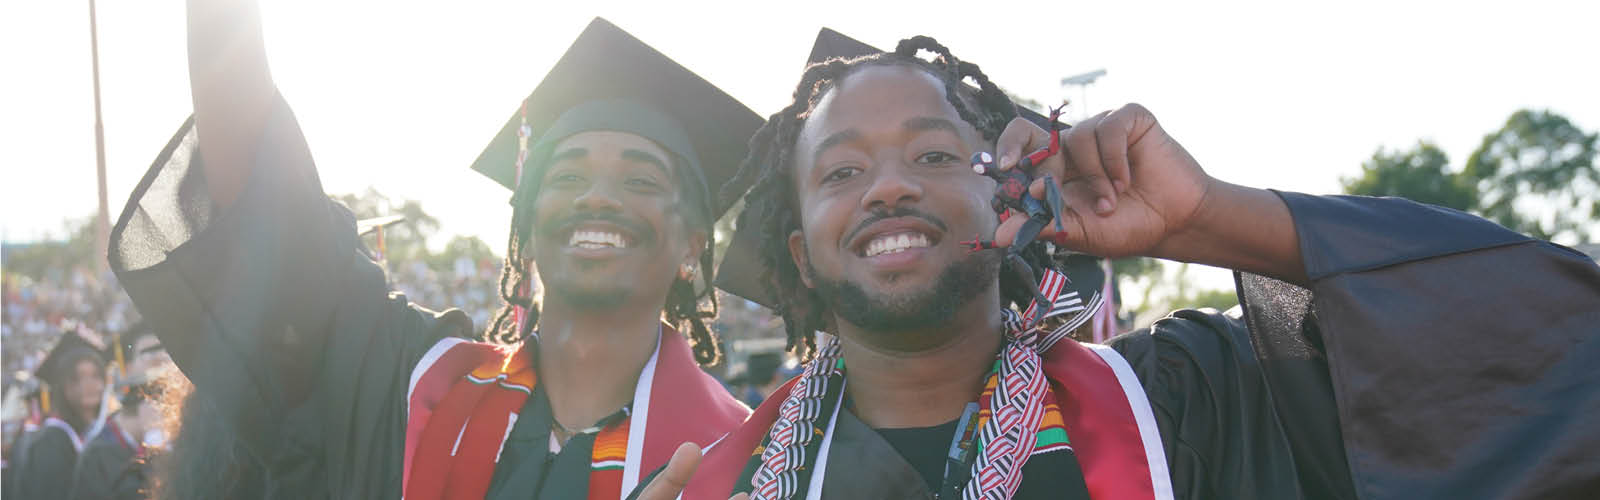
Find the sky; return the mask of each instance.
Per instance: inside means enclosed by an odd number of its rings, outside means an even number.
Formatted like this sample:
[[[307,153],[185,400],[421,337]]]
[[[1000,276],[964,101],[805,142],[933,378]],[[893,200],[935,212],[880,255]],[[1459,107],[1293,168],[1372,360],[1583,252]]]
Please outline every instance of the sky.
[[[933,36],[1013,93],[1051,104],[1067,97],[1094,112],[1139,101],[1217,178],[1245,185],[1330,194],[1379,147],[1405,148],[1424,138],[1440,144],[1458,169],[1482,138],[1520,108],[1551,109],[1591,131],[1600,128],[1599,2],[1259,2],[1255,3],[1018,1],[1012,2],[576,2],[275,0],[261,7],[273,78],[297,114],[329,194],[360,192],[372,187],[394,199],[416,199],[441,221],[443,235],[477,235],[498,249],[509,225],[508,192],[467,168],[478,152],[581,30],[595,15],[609,19],[767,116],[788,103],[818,28],[826,26],[883,48],[916,33]],[[87,1],[13,0],[0,7],[0,238],[11,243],[60,236],[64,219],[91,216],[96,209],[94,131]],[[182,0],[101,0],[97,8],[109,202],[114,220],[141,174],[190,110]],[[1059,86],[1060,78],[1102,68],[1108,73],[1084,92]]]

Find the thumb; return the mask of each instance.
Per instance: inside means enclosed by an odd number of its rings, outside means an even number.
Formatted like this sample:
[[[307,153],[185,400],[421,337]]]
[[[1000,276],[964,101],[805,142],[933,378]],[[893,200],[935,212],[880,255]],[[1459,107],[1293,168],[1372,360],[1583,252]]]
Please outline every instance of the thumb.
[[[648,484],[638,498],[640,500],[672,500],[678,497],[696,470],[702,457],[700,448],[693,443],[684,442],[673,454],[662,472]]]

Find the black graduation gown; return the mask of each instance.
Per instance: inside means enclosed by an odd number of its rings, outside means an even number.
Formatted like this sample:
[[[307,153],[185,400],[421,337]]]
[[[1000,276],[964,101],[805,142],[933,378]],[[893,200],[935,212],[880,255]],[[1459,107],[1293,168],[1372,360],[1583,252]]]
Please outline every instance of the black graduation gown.
[[[1600,408],[1600,270],[1580,252],[1523,236],[1464,213],[1403,200],[1280,193],[1292,212],[1311,285],[1305,288],[1250,274],[1236,275],[1242,307],[1229,314],[1181,310],[1145,329],[1110,340],[1140,378],[1154,410],[1179,498],[1295,499],[1350,498],[1600,498],[1600,428],[1593,419]]]
[[[136,455],[135,450],[122,438],[120,429],[108,424],[85,447],[78,461],[69,497],[73,500],[136,500],[150,498],[150,493],[147,489],[148,463]]]
[[[412,367],[440,337],[472,335],[471,320],[458,310],[435,313],[415,306],[387,288],[384,271],[362,252],[351,211],[324,195],[302,134],[286,104],[279,98],[261,139],[246,189],[230,210],[216,211],[206,193],[190,119],[162,152],[133,193],[112,234],[110,264],[143,316],[152,321],[177,365],[215,405],[215,414],[266,470],[262,472],[260,498],[400,498],[408,382]]]
[[[1525,499],[1600,498],[1600,398],[1600,267],[1580,252],[1520,235],[1472,215],[1399,199],[1279,193],[1292,212],[1310,282],[1307,288],[1240,272],[1235,278],[1242,307],[1226,313],[1187,310],[1107,342],[1129,362],[1151,403],[1177,499]],[[930,498],[922,478],[885,440],[842,411],[823,489],[823,498]],[[1017,497],[1035,496],[1045,483],[1060,484],[1051,498],[1081,495],[1082,470],[1070,464],[1043,469],[1030,458]],[[747,456],[726,443],[703,462],[745,467]],[[713,470],[709,477],[730,480],[736,492],[748,489],[735,470]],[[718,453],[737,453],[735,461],[719,460]]]
[[[65,430],[51,426],[42,426],[24,437],[21,444],[23,448],[16,463],[17,469],[12,478],[18,483],[7,493],[20,500],[35,500],[56,499],[70,489],[79,452]]]

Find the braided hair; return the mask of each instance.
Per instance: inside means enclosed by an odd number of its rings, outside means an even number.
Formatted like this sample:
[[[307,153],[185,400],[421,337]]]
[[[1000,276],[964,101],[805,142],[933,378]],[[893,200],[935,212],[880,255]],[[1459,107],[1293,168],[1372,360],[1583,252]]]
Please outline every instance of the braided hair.
[[[706,244],[700,254],[698,272],[691,280],[675,279],[669,289],[664,311],[666,320],[681,332],[687,332],[697,362],[708,367],[720,361],[721,355],[716,336],[707,326],[717,315],[718,303],[713,292],[714,230],[713,201],[702,177],[691,170],[686,161],[671,154],[674,174],[687,210],[680,211],[688,227],[702,229],[707,235]],[[524,264],[528,259],[526,244],[532,237],[535,214],[531,203],[515,202],[507,250],[498,285],[499,294],[504,303],[483,335],[487,341],[509,344],[524,339],[538,322],[539,308],[530,292],[531,278]],[[523,182],[514,196],[515,200],[531,200],[540,189],[540,171],[536,168],[527,172],[528,179]],[[522,332],[516,329],[515,312],[516,307],[523,307],[527,316]]]
[[[754,210],[754,221],[762,230],[760,258],[768,272],[760,278],[776,301],[774,312],[784,319],[788,349],[805,358],[816,351],[814,332],[828,328],[826,302],[801,281],[801,270],[794,265],[787,242],[788,235],[800,227],[798,199],[791,173],[796,159],[794,150],[801,130],[818,101],[839,82],[863,68],[875,66],[904,66],[919,69],[941,79],[946,89],[946,98],[961,118],[981,133],[985,141],[995,142],[1010,121],[1018,116],[1014,102],[973,63],[962,61],[931,37],[919,36],[901,40],[894,51],[848,59],[833,58],[807,66],[796,89],[793,102],[770,117],[750,140],[749,156],[742,162],[736,176],[726,186],[742,186],[754,176],[753,186],[745,197],[746,210]],[[1034,297],[1008,262],[1002,264],[1001,295],[1006,306],[1023,307]],[[1046,249],[1040,244],[1025,249],[1021,254],[1035,276],[1049,263]],[[917,57],[923,50],[936,55],[931,61]],[[725,190],[723,197],[738,196]],[[976,89],[965,84],[970,78]]]

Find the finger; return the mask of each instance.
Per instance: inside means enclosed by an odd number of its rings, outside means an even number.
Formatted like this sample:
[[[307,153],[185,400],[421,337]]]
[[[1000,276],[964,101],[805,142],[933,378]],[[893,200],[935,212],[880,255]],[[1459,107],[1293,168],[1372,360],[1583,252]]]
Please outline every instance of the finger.
[[[1007,219],[1000,224],[995,233],[994,244],[1000,248],[1008,248],[1016,244],[1016,238],[1023,226],[1029,219],[1025,216],[1018,216]],[[1057,232],[1053,221],[1042,226],[1034,241],[1060,241],[1064,236]],[[1063,217],[1064,228],[1069,234],[1074,228],[1073,224],[1066,224],[1070,218],[1070,214],[1061,214],[1057,217]]]
[[[994,243],[997,247],[1004,248],[1011,246],[1022,226],[1028,218],[1024,216],[1018,216],[1009,218],[1001,223],[995,233]]]
[[[1049,133],[1026,119],[1019,117],[1013,119],[1002,132],[996,143],[995,153],[999,159],[998,167],[1004,170],[1014,167],[1025,152],[1030,152],[1046,145],[1049,139]]]
[[[701,459],[701,449],[693,443],[685,442],[674,452],[662,473],[649,483],[639,497],[639,500],[671,500],[677,498],[692,476]]]
[[[1127,106],[1107,116],[1095,130],[1095,137],[1102,164],[1116,194],[1121,195],[1131,184],[1131,168],[1129,156],[1129,145],[1135,122]]]
[[[1101,162],[1095,131],[1103,124],[1103,119],[1108,112],[1103,112],[1076,127],[1067,130],[1063,142],[1069,160],[1073,165],[1072,173],[1069,174],[1071,181],[1088,181],[1095,196],[1092,207],[1095,213],[1102,215],[1110,214],[1116,204],[1116,193]]]
[[[739,493],[730,498],[729,500],[749,500],[749,495],[745,493]]]

